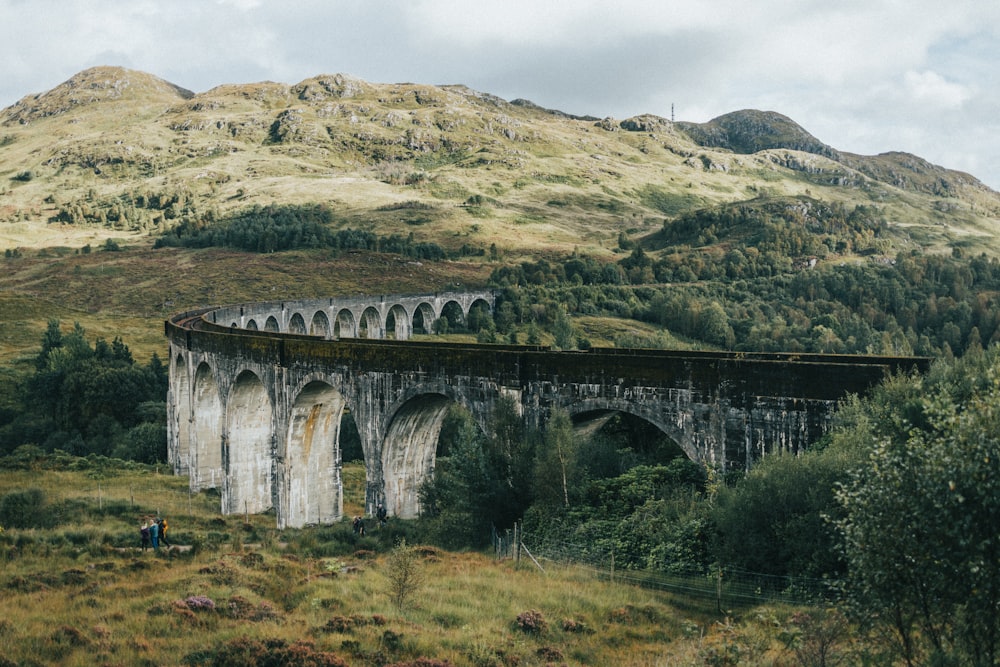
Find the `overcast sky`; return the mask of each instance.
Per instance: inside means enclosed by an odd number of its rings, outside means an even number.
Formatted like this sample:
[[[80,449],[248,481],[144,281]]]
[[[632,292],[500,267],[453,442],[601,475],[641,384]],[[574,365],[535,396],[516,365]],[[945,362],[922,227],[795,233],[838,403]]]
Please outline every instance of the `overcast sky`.
[[[540,105],[582,115],[623,118],[647,112],[670,118],[672,105],[677,120],[704,121],[731,111],[749,108],[782,112],[822,141],[840,150],[870,155],[893,150],[911,152],[940,165],[968,172],[1000,191],[1000,1],[989,0],[466,0],[0,0],[0,107],[9,106],[25,95],[46,91],[92,65],[117,65],[145,71],[198,93],[220,84],[269,80],[292,84],[315,75],[342,72],[373,82],[458,83],[508,99],[526,98]]]

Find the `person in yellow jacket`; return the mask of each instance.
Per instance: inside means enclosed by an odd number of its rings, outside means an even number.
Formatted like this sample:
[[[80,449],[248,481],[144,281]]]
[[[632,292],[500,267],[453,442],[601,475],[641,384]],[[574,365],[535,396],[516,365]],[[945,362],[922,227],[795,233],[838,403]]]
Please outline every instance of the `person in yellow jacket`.
[[[167,536],[168,527],[167,520],[162,517],[156,520],[159,524],[159,540],[168,548],[172,546]]]

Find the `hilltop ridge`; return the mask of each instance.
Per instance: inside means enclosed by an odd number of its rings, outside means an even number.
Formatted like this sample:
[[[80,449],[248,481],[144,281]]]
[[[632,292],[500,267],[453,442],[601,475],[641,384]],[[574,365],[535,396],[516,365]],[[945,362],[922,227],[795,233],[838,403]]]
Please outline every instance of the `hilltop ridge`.
[[[620,233],[640,236],[654,232],[663,220],[691,210],[768,197],[798,197],[878,205],[908,242],[925,247],[946,247],[960,238],[994,249],[1000,196],[971,176],[904,153],[861,156],[842,152],[820,140],[777,111],[738,110],[704,123],[677,122],[647,113],[626,119],[583,117],[542,107],[523,99],[510,101],[460,85],[380,84],[337,73],[316,75],[295,83],[225,84],[197,94],[147,73],[116,67],[96,67],[83,71],[51,90],[27,96],[0,113],[0,172],[4,185],[0,222],[45,225],[52,220],[92,225],[109,233],[153,234],[187,218],[222,215],[248,206],[273,203],[325,203],[338,211],[340,220],[375,230],[411,233],[456,244],[473,242],[531,254],[539,251],[609,253]],[[0,242],[6,246],[31,245],[29,235],[0,224]],[[173,199],[173,209],[134,205],[136,201]]]
[[[172,104],[195,96],[193,92],[146,73],[119,67],[95,67],[80,72],[58,86],[48,91],[26,96],[4,111],[3,125],[17,124],[24,125],[40,119],[64,114],[96,104],[111,102],[131,103],[138,106],[153,104]]]

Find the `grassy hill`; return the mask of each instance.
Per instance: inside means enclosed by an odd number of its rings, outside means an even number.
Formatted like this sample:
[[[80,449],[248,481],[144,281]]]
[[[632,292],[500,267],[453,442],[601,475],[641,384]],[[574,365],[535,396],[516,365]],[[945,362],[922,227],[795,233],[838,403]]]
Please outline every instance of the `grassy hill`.
[[[43,328],[42,314],[81,321],[93,332],[123,328],[142,356],[159,334],[159,320],[170,312],[200,305],[282,296],[394,290],[407,291],[483,284],[495,263],[581,254],[606,262],[619,258],[622,237],[664,252],[656,240],[664,222],[695,210],[791,199],[876,208],[887,221],[886,255],[905,248],[945,253],[956,246],[997,255],[1000,195],[971,177],[898,152],[871,157],[845,154],[822,143],[785,116],[772,112],[741,110],[703,124],[682,123],[647,115],[623,120],[586,118],[541,108],[525,100],[508,101],[461,86],[371,83],[338,74],[316,76],[293,85],[269,82],[220,86],[199,95],[145,73],[114,67],[98,67],[84,71],[50,91],[27,96],[0,114],[0,245],[8,256],[0,282],[3,327],[18,330],[5,337],[0,355],[16,357],[21,343]],[[254,205],[319,203],[331,209],[337,227],[414,237],[457,253],[462,247],[487,253],[444,264],[405,262],[402,271],[383,269],[397,260],[387,257],[348,257],[313,251],[267,258],[217,250],[150,249],[157,236],[186,220],[206,225]],[[109,240],[127,253],[101,252]],[[837,254],[819,260],[839,263],[853,257]]]
[[[145,466],[105,460],[26,456],[4,458],[0,486],[0,512],[7,529],[0,531],[0,552],[5,564],[0,578],[6,612],[0,622],[0,652],[7,664],[168,664],[411,665],[418,666],[579,664],[584,665],[723,664],[737,654],[748,664],[791,664],[800,646],[818,645],[837,656],[855,643],[823,624],[807,626],[801,620],[819,612],[765,606],[738,623],[719,614],[714,600],[699,600],[609,580],[590,570],[545,561],[545,573],[529,562],[499,561],[480,553],[450,553],[431,547],[417,547],[411,564],[423,583],[400,605],[394,604],[392,545],[411,528],[396,521],[361,538],[351,532],[349,516],[337,525],[317,529],[276,531],[269,516],[218,516],[218,495],[189,493],[186,481]],[[167,516],[172,549],[139,550],[138,527],[147,516]],[[345,511],[358,511],[363,500],[364,474],[359,463],[345,466]],[[783,638],[791,631],[801,641],[793,650]]]

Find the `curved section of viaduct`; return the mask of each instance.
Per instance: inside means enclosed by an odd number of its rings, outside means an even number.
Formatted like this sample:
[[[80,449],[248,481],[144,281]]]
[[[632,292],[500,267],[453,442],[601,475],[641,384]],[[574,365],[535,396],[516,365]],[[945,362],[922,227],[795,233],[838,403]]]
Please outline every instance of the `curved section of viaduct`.
[[[450,404],[464,405],[485,431],[497,401],[510,396],[528,426],[543,426],[553,407],[564,408],[578,421],[598,418],[610,412],[625,412],[649,421],[674,440],[691,459],[722,469],[745,468],[772,451],[800,452],[828,430],[836,403],[848,393],[863,393],[890,373],[928,367],[928,359],[837,355],[799,355],[597,349],[581,352],[560,352],[532,346],[472,345],[405,341],[415,329],[429,331],[450,307],[456,317],[466,317],[475,304],[493,307],[491,292],[257,304],[182,313],[164,323],[170,346],[168,451],[175,473],[189,475],[191,489],[220,488],[223,514],[275,510],[280,528],[337,522],[342,513],[340,426],[345,409],[353,414],[361,439],[367,475],[366,512],[383,502],[391,514],[408,518],[419,514],[418,487],[433,471],[438,434]]]

